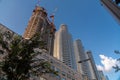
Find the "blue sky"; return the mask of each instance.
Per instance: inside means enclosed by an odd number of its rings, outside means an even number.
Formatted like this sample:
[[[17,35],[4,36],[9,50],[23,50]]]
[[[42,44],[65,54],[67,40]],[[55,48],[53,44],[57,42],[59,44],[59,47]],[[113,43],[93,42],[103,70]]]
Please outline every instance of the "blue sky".
[[[58,31],[60,24],[62,24],[63,23],[68,25],[69,32],[73,35],[73,39],[81,39],[83,44],[85,48],[85,50],[90,50],[94,53],[93,54],[96,64],[103,66],[103,65],[101,62],[101,57],[98,55],[104,55],[107,59],[111,59],[111,57],[113,61],[116,58],[120,57],[119,55],[114,54],[114,50],[120,50],[120,35],[119,37],[120,31],[120,26],[110,13],[102,6],[99,0],[41,0],[40,5],[44,7],[47,11],[49,16],[50,15],[55,11],[53,10],[57,8],[57,10],[55,13],[55,24]],[[35,4],[39,1],[37,0],[0,0],[0,22],[15,32],[22,35],[25,30],[26,27],[30,17],[32,15],[32,11],[35,7]],[[111,80],[117,80],[120,74],[120,72],[116,73],[112,70],[109,72],[105,72]]]

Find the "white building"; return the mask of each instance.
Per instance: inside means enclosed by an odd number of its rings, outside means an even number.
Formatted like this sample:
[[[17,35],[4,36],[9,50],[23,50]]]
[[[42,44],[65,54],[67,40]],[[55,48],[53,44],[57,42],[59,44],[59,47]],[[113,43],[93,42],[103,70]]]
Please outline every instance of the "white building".
[[[73,42],[71,34],[68,32],[67,25],[63,24],[59,27],[61,28],[56,32],[55,36],[54,47],[54,55],[53,56],[57,58],[59,60],[60,60],[67,65],[72,68],[76,70],[76,65],[74,51],[73,46]]]

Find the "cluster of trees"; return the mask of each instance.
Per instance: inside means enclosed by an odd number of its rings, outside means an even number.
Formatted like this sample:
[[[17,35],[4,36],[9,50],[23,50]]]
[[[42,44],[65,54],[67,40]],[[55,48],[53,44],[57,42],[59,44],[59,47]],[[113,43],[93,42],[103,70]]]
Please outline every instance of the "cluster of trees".
[[[35,48],[38,48],[38,45],[40,49],[44,49],[44,46],[47,44],[40,38],[39,33],[34,36],[30,39],[29,40],[25,39],[20,36],[15,36],[9,44],[8,42],[4,40],[4,36],[1,32],[0,35],[0,45],[1,45],[3,49],[0,50],[0,53],[1,51],[3,55],[6,54],[4,58],[0,64],[0,74],[3,74],[1,78],[0,79],[1,80],[27,80],[32,76],[30,75],[34,76],[38,76],[48,73],[52,73],[57,75],[57,72],[52,69],[51,68],[51,64],[47,61],[43,59],[37,58],[37,56],[42,54],[43,53],[39,51],[35,51]]]

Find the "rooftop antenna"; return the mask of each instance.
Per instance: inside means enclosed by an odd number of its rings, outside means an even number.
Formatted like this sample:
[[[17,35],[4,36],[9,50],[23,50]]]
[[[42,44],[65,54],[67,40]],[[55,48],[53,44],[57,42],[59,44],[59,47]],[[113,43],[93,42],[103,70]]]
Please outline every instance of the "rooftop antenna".
[[[53,11],[51,15],[50,16],[51,20],[52,18],[52,23],[54,23],[54,19],[55,13],[58,9],[57,6]]]

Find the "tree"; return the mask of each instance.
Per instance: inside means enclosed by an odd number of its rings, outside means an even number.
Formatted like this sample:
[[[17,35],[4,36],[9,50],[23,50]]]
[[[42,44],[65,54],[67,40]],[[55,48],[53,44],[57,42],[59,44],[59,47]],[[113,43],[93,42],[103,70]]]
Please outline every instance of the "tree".
[[[49,62],[44,60],[44,59],[37,58],[37,56],[41,54],[42,52],[34,50],[36,49],[34,48],[38,48],[38,45],[41,50],[45,48],[46,43],[40,38],[39,34],[35,34],[35,36],[34,36],[30,39],[29,40],[25,39],[20,36],[15,36],[11,42],[11,43],[6,42],[8,41],[3,40],[3,36],[4,35],[0,34],[0,45],[1,43],[3,50],[4,48],[3,52],[7,54],[4,58],[4,61],[1,63],[3,63],[2,67],[2,71],[6,74],[7,78],[7,79],[12,80],[25,80],[29,79],[31,75],[42,75],[48,73],[52,73],[57,74],[57,72],[51,69],[51,66]]]
[[[120,71],[120,66],[119,66],[116,64],[117,65],[112,67],[116,70],[114,71],[116,72]],[[113,51],[117,54],[120,54],[120,52],[117,50]],[[120,62],[120,58],[118,59],[116,60]]]

